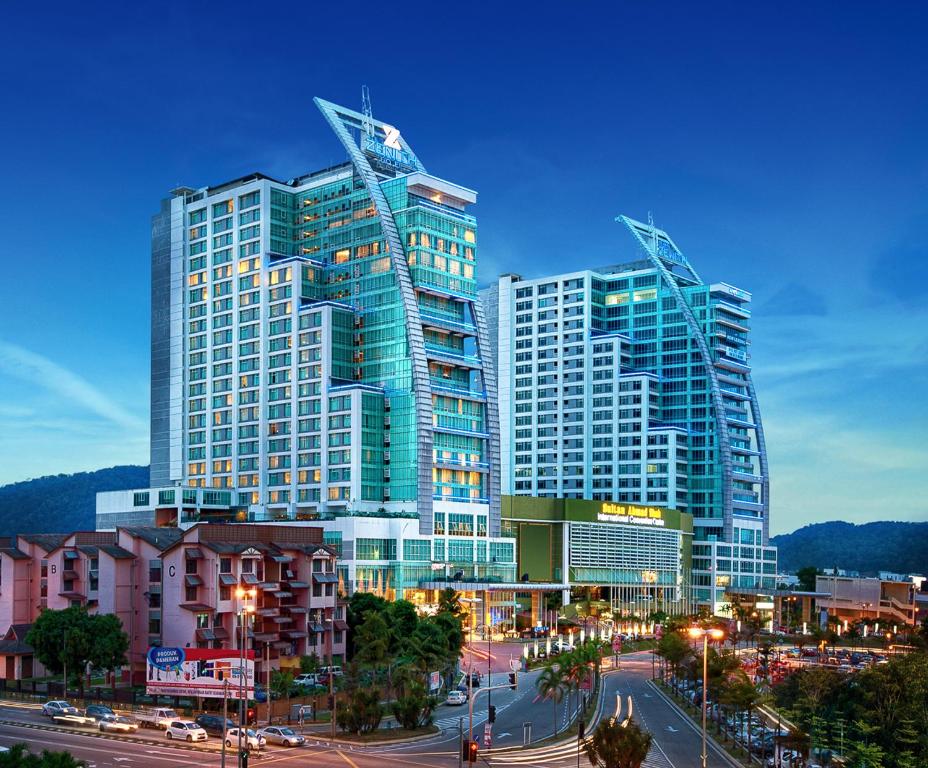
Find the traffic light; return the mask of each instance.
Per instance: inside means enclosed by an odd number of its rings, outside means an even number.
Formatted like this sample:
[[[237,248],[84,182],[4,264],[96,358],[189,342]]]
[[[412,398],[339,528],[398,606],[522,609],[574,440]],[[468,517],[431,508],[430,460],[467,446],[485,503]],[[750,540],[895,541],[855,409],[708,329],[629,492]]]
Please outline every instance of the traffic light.
[[[250,725],[256,723],[256,709],[250,706],[247,710],[246,719],[246,723]]]
[[[248,768],[249,753],[248,749],[242,749],[240,753],[240,757],[241,763],[242,768]]]
[[[508,676],[509,685],[512,690],[516,690],[517,686],[517,675],[515,672],[511,672]]]
[[[495,723],[496,717],[496,709],[495,705],[488,705],[488,722],[491,724]]]
[[[468,739],[464,739],[462,743],[462,760],[466,763],[476,763],[478,749],[478,745],[476,741],[472,741]]]

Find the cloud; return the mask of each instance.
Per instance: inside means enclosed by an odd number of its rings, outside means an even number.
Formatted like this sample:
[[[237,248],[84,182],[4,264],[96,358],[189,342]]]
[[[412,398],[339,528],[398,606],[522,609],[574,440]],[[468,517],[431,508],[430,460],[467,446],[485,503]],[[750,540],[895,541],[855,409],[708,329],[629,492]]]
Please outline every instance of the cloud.
[[[43,356],[8,342],[0,341],[0,369],[11,376],[44,389],[103,418],[112,423],[132,432],[146,432],[149,425],[116,403],[82,377]]]
[[[875,259],[870,268],[869,274],[870,284],[877,294],[896,300],[907,306],[922,306],[928,295],[928,247],[902,247],[884,252]]]

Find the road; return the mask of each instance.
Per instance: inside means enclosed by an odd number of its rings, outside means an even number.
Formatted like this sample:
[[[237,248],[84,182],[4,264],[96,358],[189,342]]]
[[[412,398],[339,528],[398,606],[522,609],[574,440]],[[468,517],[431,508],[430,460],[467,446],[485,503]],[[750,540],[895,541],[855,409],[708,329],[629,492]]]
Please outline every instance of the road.
[[[197,766],[208,768],[221,765],[214,738],[208,748],[167,743],[160,732],[143,732],[144,742],[122,738],[104,738],[93,732],[53,730],[35,707],[6,703],[0,705],[0,745],[25,742],[34,750],[66,750],[87,761],[90,768],[129,768]],[[271,747],[250,761],[250,766],[319,766],[323,768],[383,768],[429,766],[452,768],[458,764],[458,721],[462,716],[467,724],[467,707],[441,707],[436,711],[436,723],[443,731],[432,738],[407,744],[372,746],[350,746],[307,734],[308,746],[294,749]],[[651,732],[655,741],[644,768],[699,768],[701,746],[700,731],[670,704],[650,684],[651,658],[649,653],[623,655],[619,671],[606,674],[602,688],[603,711],[608,717],[614,711],[617,693],[623,700],[623,717],[627,712],[627,696],[632,698],[635,719]],[[493,750],[479,750],[489,766],[549,766],[559,768],[577,765],[576,741],[555,747],[522,747],[523,723],[531,722],[533,743],[552,735],[554,727],[553,704],[538,700],[534,685],[539,671],[519,675],[519,690],[493,691],[493,702],[497,708]],[[486,713],[486,693],[475,699],[475,734],[482,736]],[[731,768],[731,764],[713,749],[710,741],[708,768]],[[566,702],[558,708],[558,730],[566,726]],[[505,681],[503,673],[494,676],[494,685]],[[236,764],[230,755],[227,764],[230,768]],[[580,765],[589,765],[584,756]]]

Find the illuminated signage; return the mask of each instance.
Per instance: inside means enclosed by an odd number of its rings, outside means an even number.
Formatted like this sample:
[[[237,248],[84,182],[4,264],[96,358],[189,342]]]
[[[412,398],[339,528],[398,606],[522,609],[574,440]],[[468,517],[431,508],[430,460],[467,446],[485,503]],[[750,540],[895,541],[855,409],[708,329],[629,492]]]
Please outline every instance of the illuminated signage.
[[[418,165],[415,155],[404,148],[400,141],[400,131],[395,127],[384,124],[382,126],[385,136],[383,141],[378,140],[375,136],[365,135],[363,148],[365,152],[376,157],[380,161],[399,169],[417,170]]]
[[[618,523],[628,523],[663,527],[665,523],[662,509],[658,507],[649,507],[626,504],[620,504],[605,502],[597,516],[597,520],[601,522]]]

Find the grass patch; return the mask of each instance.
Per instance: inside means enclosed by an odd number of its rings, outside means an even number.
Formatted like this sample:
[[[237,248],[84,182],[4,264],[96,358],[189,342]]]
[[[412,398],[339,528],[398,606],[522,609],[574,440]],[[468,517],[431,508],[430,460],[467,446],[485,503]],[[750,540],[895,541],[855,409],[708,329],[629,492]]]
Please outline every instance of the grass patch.
[[[351,734],[339,733],[336,738],[338,740],[361,744],[373,742],[399,740],[408,739],[440,733],[440,729],[434,724],[413,729],[397,728],[379,729],[365,734]]]

